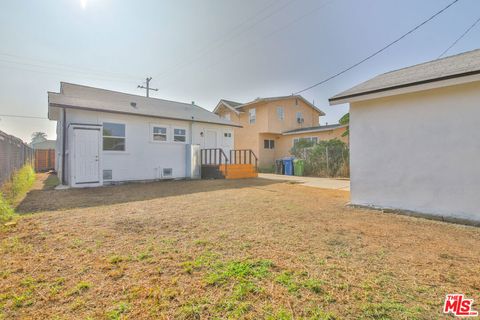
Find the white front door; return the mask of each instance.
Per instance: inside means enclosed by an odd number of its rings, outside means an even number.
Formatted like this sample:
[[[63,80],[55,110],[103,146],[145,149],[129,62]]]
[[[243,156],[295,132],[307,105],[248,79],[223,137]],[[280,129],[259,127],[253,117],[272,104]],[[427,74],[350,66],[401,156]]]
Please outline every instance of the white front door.
[[[205,139],[205,147],[206,149],[217,148],[217,132],[212,130],[206,130]]]
[[[91,184],[100,183],[100,178],[99,157],[100,129],[94,128],[74,128],[74,175],[76,184]]]

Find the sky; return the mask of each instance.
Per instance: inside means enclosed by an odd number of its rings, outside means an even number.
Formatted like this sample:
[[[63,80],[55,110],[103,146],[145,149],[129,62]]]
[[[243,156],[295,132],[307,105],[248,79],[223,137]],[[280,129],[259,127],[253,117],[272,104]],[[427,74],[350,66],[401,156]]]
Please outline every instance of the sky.
[[[212,111],[221,98],[247,103],[258,97],[289,95],[324,79],[355,63],[391,42],[447,5],[453,0],[184,0],[169,1],[149,0],[27,0],[23,1],[5,0],[0,2],[0,129],[28,142],[33,131],[45,132],[50,139],[55,139],[55,122],[47,120],[47,91],[59,92],[60,80],[141,95],[145,92],[136,87],[148,76],[154,77],[150,85],[160,90],[150,94],[154,97],[194,103]],[[348,111],[348,105],[329,106],[327,98],[381,73],[435,59],[447,48],[480,16],[480,0],[459,0],[453,6],[412,34],[360,66],[328,82],[301,94],[326,113],[320,124],[337,123],[339,118]],[[480,48],[480,23],[454,46],[447,55]],[[32,119],[4,116],[6,115],[37,117]]]

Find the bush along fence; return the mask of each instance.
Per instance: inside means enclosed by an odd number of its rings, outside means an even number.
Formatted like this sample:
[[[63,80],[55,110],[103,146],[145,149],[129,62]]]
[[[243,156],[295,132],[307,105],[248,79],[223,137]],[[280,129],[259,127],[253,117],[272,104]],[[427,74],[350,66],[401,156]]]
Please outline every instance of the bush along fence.
[[[22,142],[24,141],[0,131],[0,226],[11,219],[15,216],[14,208],[17,203],[28,191],[31,187],[35,179],[35,174],[32,166],[34,153],[32,149]]]
[[[25,165],[31,165],[34,160],[34,154],[33,150],[29,147],[20,139],[0,131],[0,186],[6,181],[12,178],[13,173],[21,168]]]
[[[308,176],[327,177],[349,177],[350,173],[349,168],[349,149],[347,144],[337,139],[334,139],[326,141],[320,141],[317,143],[313,143],[312,141],[302,140],[296,143],[294,147],[290,151],[292,155],[299,159],[305,160],[305,164],[304,175]]]

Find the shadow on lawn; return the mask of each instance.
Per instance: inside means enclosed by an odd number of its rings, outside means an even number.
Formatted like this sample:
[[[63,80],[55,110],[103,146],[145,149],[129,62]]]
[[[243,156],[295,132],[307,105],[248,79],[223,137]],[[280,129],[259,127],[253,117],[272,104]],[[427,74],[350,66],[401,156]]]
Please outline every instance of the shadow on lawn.
[[[158,198],[191,194],[195,193],[263,186],[281,183],[283,182],[257,178],[255,179],[223,180],[194,180],[166,181],[143,183],[129,183],[121,185],[92,188],[57,190],[53,190],[47,187],[35,189],[29,192],[23,201],[17,206],[16,211],[19,213],[26,213],[42,211],[63,210],[67,209],[93,207],[98,206],[137,201],[148,200]]]

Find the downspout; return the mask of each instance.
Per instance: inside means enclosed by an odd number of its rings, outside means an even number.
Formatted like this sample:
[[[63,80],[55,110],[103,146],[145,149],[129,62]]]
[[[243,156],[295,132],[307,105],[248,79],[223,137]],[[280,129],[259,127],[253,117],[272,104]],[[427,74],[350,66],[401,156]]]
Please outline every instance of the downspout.
[[[65,185],[66,185],[65,173],[65,160],[66,136],[66,108],[63,108],[63,112],[62,129],[62,180],[62,184]]]

